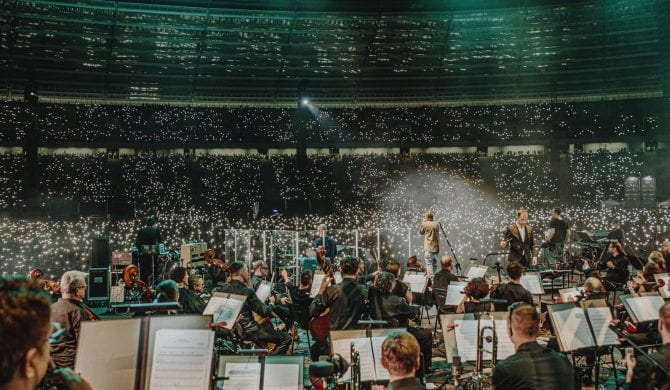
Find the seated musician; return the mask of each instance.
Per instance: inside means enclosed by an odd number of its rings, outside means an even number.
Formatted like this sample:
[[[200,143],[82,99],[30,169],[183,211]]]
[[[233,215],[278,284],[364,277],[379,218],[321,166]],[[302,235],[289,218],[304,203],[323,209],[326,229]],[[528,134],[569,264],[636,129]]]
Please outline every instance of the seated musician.
[[[408,258],[406,266],[407,270],[415,271],[420,272],[426,272],[426,270],[416,255],[415,255]]]
[[[658,268],[659,268],[659,272],[664,273],[668,272],[666,267],[666,263],[665,259],[663,255],[660,251],[652,251],[649,255],[648,259],[648,263],[651,262],[657,264]]]
[[[188,277],[188,288],[192,291],[197,295],[206,303],[211,296],[205,291],[205,283],[202,275],[196,274]]]
[[[459,280],[458,276],[457,276],[452,273],[453,267],[453,258],[447,255],[443,255],[440,259],[440,263],[441,269],[434,275],[433,280],[433,288],[444,290],[446,291],[449,285],[453,281],[457,281]]]
[[[626,377],[626,382],[631,390],[644,390],[652,388],[665,389],[670,383],[670,378],[666,377],[660,370],[654,368],[654,366],[647,357],[631,358],[627,356],[626,363],[628,370]],[[670,370],[670,303],[666,303],[659,309],[659,318],[657,327],[661,337],[663,346],[659,348],[656,352],[651,353],[650,357],[661,364],[666,370]]]
[[[389,322],[389,327],[403,327],[417,339],[420,345],[423,356],[422,364],[424,368],[425,372],[432,372],[432,349],[433,339],[431,330],[414,326],[410,326],[410,320],[415,318],[419,310],[419,306],[413,306],[408,304],[405,299],[391,294],[395,277],[391,273],[382,272],[377,280],[375,286],[380,295],[380,299],[381,319],[385,320]]]
[[[270,269],[268,265],[265,261],[259,260],[260,261],[255,261],[252,265],[253,274],[251,278],[252,286],[253,290],[257,290],[262,281],[267,281]]]
[[[524,268],[519,262],[514,261],[508,265],[507,272],[510,279],[508,283],[495,287],[494,288],[490,298],[497,299],[505,299],[509,305],[516,302],[524,302],[532,305],[533,301],[532,294],[522,286],[520,281]]]
[[[656,263],[650,262],[644,266],[642,271],[633,277],[628,283],[628,287],[631,293],[641,293],[658,290],[657,289],[656,281],[654,275],[660,273],[659,267]]]
[[[385,390],[424,390],[426,387],[422,385],[416,377],[416,372],[419,367],[419,346],[415,338],[407,332],[400,331],[389,334],[382,344],[381,355],[381,365],[389,372],[390,382]]]
[[[186,267],[176,267],[171,270],[169,275],[170,279],[176,282],[179,290],[178,301],[180,305],[180,314],[202,314],[206,305],[203,299],[195,292],[188,288],[188,273]]]
[[[625,285],[629,277],[628,267],[629,263],[621,244],[618,242],[611,242],[608,246],[608,250],[611,256],[605,265],[607,272],[604,278],[605,285],[608,290],[612,291],[620,287]]]
[[[495,308],[493,304],[488,301],[483,301],[489,294],[489,285],[484,278],[473,278],[466,286],[464,289],[464,293],[467,297],[465,301],[461,302],[456,309],[456,314],[469,313],[494,312]]]
[[[666,264],[670,264],[670,240],[666,239],[662,243],[660,251],[664,258]]]
[[[65,331],[63,338],[56,343],[51,345],[51,353],[52,359],[57,367],[65,367],[74,368],[75,358],[77,347],[77,343],[81,321],[98,320],[98,316],[91,311],[83,302],[86,296],[87,282],[87,276],[84,272],[78,271],[68,271],[63,274],[60,282],[62,297],[56,302],[51,305],[51,317],[53,322],[58,322]]]
[[[401,268],[400,264],[396,261],[392,261],[387,264],[386,271],[394,275],[395,279],[392,294],[401,297],[405,298],[408,303],[413,303],[413,296],[408,284],[400,280],[400,272]]]
[[[269,307],[259,300],[254,290],[248,287],[249,279],[248,268],[245,263],[237,261],[230,264],[231,279],[230,283],[216,287],[213,291],[242,295],[246,296],[246,300],[240,312],[237,323],[241,326],[243,340],[270,342],[276,344],[275,348],[272,352],[273,355],[285,354],[289,349],[292,343],[292,337],[287,333],[259,325],[255,320],[252,313],[253,312],[262,317],[268,319],[273,315]]]
[[[507,328],[508,335],[514,346],[516,353],[497,364],[493,371],[492,380],[493,388],[497,390],[532,390],[536,389],[551,390],[568,390],[575,389],[574,370],[566,356],[539,345],[536,340],[539,329],[539,316],[534,306],[524,303],[515,303],[509,309]]]
[[[311,317],[309,315],[312,299],[310,295],[311,291],[312,279],[313,279],[311,271],[303,271],[300,276],[299,286],[295,286],[289,279],[288,272],[284,269],[280,271],[280,275],[285,285],[289,292],[290,299],[295,309],[294,315],[297,323],[304,329],[308,329],[309,321]]]

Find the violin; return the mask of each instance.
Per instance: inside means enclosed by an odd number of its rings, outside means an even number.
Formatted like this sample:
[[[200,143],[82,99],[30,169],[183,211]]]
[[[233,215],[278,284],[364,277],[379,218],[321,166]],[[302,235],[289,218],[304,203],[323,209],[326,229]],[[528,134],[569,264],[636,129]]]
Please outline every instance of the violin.
[[[326,250],[324,246],[320,246],[316,248],[316,254],[317,260],[320,266],[324,273],[333,281],[335,280],[332,263],[325,257]]]
[[[216,258],[215,257],[216,253],[214,249],[207,249],[204,254],[204,259],[206,263],[210,266],[218,268],[222,272],[229,273],[229,266],[224,262],[226,261]]]
[[[139,268],[135,265],[131,264],[126,267],[123,272],[122,278],[125,284],[126,288],[133,292],[135,296],[139,296],[141,301],[150,301],[154,299],[154,294],[150,287],[143,281],[139,277]]]

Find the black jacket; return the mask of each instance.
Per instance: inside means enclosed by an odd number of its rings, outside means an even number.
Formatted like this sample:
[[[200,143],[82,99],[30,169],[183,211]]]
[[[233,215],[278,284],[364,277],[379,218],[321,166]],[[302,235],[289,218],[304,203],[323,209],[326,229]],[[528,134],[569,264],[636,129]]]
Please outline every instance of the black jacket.
[[[607,272],[604,280],[617,283],[624,285],[628,280],[629,276],[628,266],[629,262],[626,256],[622,254],[620,254],[616,257],[608,259],[614,264],[615,268],[613,269],[607,268]]]
[[[319,316],[326,308],[330,308],[330,330],[336,330],[359,329],[365,327],[358,325],[358,322],[367,311],[367,290],[354,279],[349,278],[345,278],[342,282],[334,286],[329,286],[323,293],[316,296],[313,301],[310,308],[310,312],[313,317]]]
[[[423,385],[422,385],[416,377],[412,377],[408,378],[405,378],[391,382],[386,388],[386,390],[424,390],[427,388]]]
[[[253,317],[252,311],[261,316],[269,319],[272,315],[271,309],[259,300],[256,295],[255,291],[240,281],[236,280],[231,280],[231,283],[221,284],[212,291],[243,295],[247,297],[245,302],[240,312],[239,323],[242,328],[244,334],[248,335],[252,332],[256,332],[259,330],[259,326]]]
[[[654,367],[649,359],[645,357],[639,357],[629,389],[634,390],[643,390],[655,388],[664,389],[670,389],[670,378],[666,378],[660,370],[655,370]],[[666,369],[670,369],[670,344],[665,344],[655,352],[650,354],[651,357],[666,367]]]
[[[534,236],[532,228],[528,225],[524,225],[525,235],[525,239],[522,241],[517,224],[512,224],[506,228],[504,239],[508,241],[510,250],[508,257],[508,262],[518,261],[527,268],[530,265],[532,258],[537,256],[536,249],[534,243]]]
[[[446,269],[442,269],[435,274],[433,280],[433,288],[444,290],[448,290],[447,289],[451,281],[458,281],[459,278]]]
[[[505,299],[509,305],[516,302],[524,302],[532,305],[533,301],[532,294],[521,285],[516,283],[507,283],[497,287],[495,291],[491,294],[491,298],[496,299]]]
[[[573,367],[565,355],[540,346],[536,341],[521,344],[515,354],[498,363],[493,372],[492,381],[494,390],[533,390],[537,389],[550,390],[571,390],[575,388]]]
[[[161,242],[161,238],[160,231],[156,228],[152,226],[145,226],[139,230],[136,240],[136,245],[139,250],[142,245],[155,245]]]

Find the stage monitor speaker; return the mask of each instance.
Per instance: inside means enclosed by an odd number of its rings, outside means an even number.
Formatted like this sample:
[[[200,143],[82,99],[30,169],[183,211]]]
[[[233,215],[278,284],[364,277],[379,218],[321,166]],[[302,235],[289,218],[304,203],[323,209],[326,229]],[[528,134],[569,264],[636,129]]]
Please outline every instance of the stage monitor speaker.
[[[96,237],[93,242],[93,248],[90,268],[105,268],[109,267],[111,260],[112,254],[110,250],[109,239],[108,237]]]
[[[86,300],[91,301],[104,301],[109,300],[110,288],[110,273],[109,268],[90,268],[88,274],[88,279],[87,296]]]

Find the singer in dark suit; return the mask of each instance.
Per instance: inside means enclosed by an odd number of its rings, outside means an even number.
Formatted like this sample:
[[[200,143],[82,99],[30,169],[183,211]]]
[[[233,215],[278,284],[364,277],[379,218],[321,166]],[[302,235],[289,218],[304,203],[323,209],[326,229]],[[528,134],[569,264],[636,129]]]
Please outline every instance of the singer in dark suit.
[[[507,227],[505,231],[504,238],[500,243],[501,248],[505,249],[509,246],[510,249],[508,257],[508,264],[515,261],[519,262],[526,267],[537,265],[537,254],[534,242],[534,236],[532,228],[527,223],[528,217],[528,213],[524,208],[517,211],[517,219],[515,223]]]

